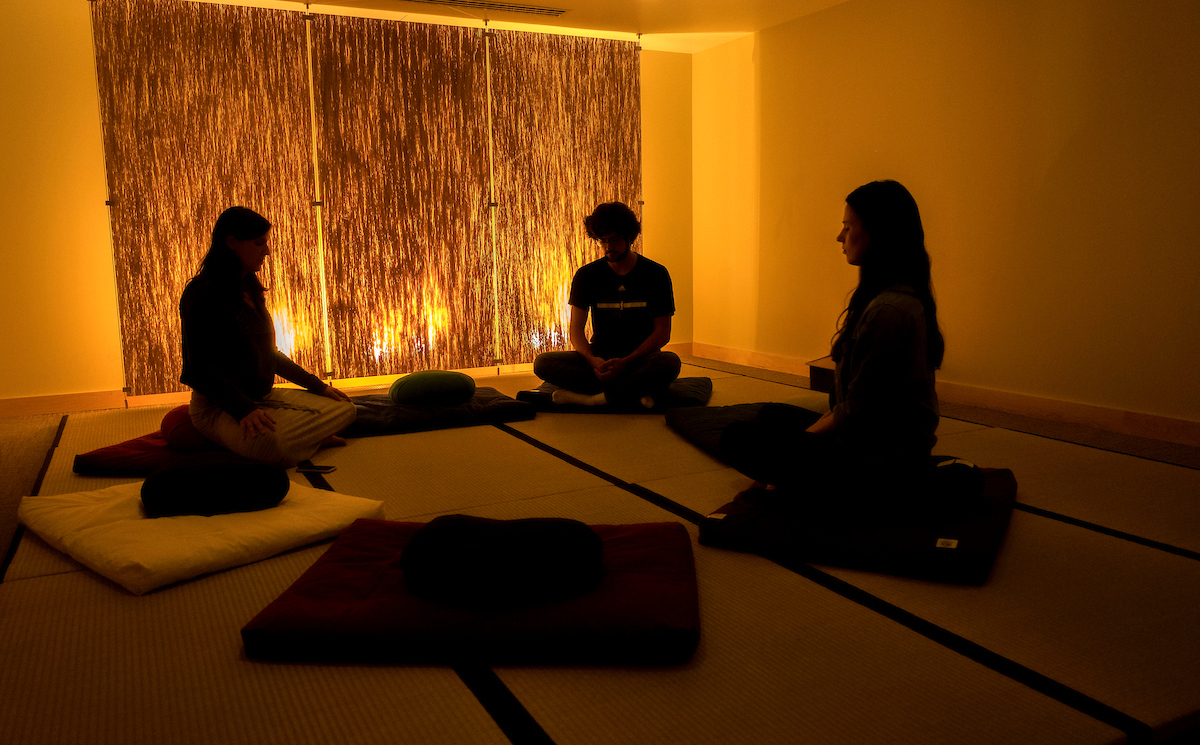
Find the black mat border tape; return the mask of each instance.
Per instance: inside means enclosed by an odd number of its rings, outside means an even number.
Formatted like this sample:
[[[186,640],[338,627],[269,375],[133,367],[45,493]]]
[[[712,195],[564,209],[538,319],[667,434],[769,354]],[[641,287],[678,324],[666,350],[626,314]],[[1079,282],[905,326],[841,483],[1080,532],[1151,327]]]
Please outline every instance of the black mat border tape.
[[[1150,725],[939,626],[810,565],[780,557],[764,556],[769,560],[851,601],[877,613],[969,659],[1087,715],[1124,732],[1130,745],[1153,741],[1153,731]],[[632,493],[697,525],[703,515],[639,485],[627,483],[534,438],[504,425],[495,426],[557,457]]]
[[[626,482],[538,440],[505,424],[495,423],[493,426],[537,448],[610,483],[634,494],[657,506],[691,522],[698,523],[703,515],[641,486]]]
[[[313,472],[301,472],[313,487],[329,491],[335,491],[326,479],[324,474]],[[310,460],[304,460],[297,465],[304,467],[310,467],[314,465]]]
[[[454,671],[478,700],[502,731],[514,745],[555,745],[553,741],[490,667],[483,665],[463,665],[454,667]]]
[[[1066,515],[1021,503],[1014,503],[1012,507],[1027,513],[1058,521],[1106,535],[1190,559],[1200,561],[1200,552],[1193,551],[1103,526]]]
[[[48,450],[31,492],[31,496],[38,496],[45,477],[51,464],[53,455],[61,440],[69,415],[64,414],[61,418],[54,438]],[[3,583],[7,571],[16,554],[21,540],[25,532],[25,525],[18,523],[0,568],[0,583]]]
[[[474,695],[485,710],[513,745],[555,745],[553,741],[490,667],[483,665],[462,665],[452,668],[461,680]],[[322,473],[302,472],[313,487],[329,491],[335,491]],[[306,460],[297,465],[311,466],[313,462]]]

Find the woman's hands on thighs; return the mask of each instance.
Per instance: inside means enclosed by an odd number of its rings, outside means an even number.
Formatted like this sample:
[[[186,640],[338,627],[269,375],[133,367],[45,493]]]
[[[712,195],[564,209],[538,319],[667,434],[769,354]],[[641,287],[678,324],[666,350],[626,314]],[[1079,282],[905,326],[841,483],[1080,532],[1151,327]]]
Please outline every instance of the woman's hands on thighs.
[[[345,393],[333,387],[332,385],[326,384],[325,388],[321,391],[321,394],[332,399],[342,401],[350,402],[350,397]]]
[[[259,407],[246,415],[240,422],[241,433],[244,438],[253,438],[270,431],[275,431],[275,421],[268,411]]]

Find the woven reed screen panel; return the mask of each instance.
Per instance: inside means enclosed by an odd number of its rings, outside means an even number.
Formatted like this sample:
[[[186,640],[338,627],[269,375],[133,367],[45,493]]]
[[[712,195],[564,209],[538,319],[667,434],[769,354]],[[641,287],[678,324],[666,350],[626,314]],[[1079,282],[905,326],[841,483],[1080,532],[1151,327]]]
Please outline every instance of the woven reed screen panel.
[[[490,44],[495,183],[498,206],[496,218],[500,357],[507,363],[529,363],[538,352],[569,348],[567,299],[575,269],[603,255],[587,237],[582,221],[600,202],[623,201],[641,216],[639,48],[630,42],[506,31],[495,32]]]
[[[319,15],[313,22],[313,64],[331,332],[334,367],[338,377],[370,376],[426,369],[468,368],[493,364],[495,319],[488,207],[486,64],[483,38],[473,29]]]
[[[258,211],[272,221],[272,254],[262,275],[276,324],[279,347],[308,369],[320,371],[324,358],[316,223],[311,207],[313,189],[310,118],[304,22],[299,13],[165,0],[99,0],[92,4],[102,130],[112,206],[110,213],[126,380],[134,395],[184,390],[178,382],[181,362],[178,302],[185,283],[197,271],[218,214],[236,203]]]

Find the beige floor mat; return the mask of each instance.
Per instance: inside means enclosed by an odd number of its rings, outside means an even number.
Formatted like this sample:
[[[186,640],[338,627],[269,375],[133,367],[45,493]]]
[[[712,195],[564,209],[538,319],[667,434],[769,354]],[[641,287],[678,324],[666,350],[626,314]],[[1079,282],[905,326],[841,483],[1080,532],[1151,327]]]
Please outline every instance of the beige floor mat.
[[[140,480],[140,478],[86,477],[72,473],[74,455],[80,454],[152,433],[160,428],[162,418],[174,406],[153,406],[77,413],[70,414],[52,461],[40,489],[40,495],[62,494],[102,488],[117,484]]]
[[[108,743],[124,745],[169,743],[221,744],[378,743],[507,743],[507,739],[453,671],[447,668],[291,665],[252,662],[243,658],[239,628],[292,583],[325,548],[317,546],[135,597],[88,571],[0,584],[0,691],[0,717],[7,741],[27,743]]]
[[[827,400],[827,394],[818,394],[807,389],[794,386],[746,377],[734,376],[713,379],[713,394],[708,406],[722,406],[746,403],[771,402],[781,402],[801,396],[814,396],[814,400]]]
[[[949,418],[942,416],[939,421],[938,427],[936,431],[939,441],[934,448],[934,453],[941,453],[943,444],[941,438],[946,435],[977,431],[988,429],[987,426]]]
[[[39,491],[39,495],[55,495],[95,489],[141,480],[137,478],[103,477],[86,477],[73,474],[72,469],[75,455],[145,435],[158,429],[163,416],[172,406],[156,406],[131,409],[118,409],[70,414]],[[5,576],[5,583],[38,577],[82,571],[85,567],[50,547],[29,531],[25,531]]]
[[[1052,520],[1016,511],[990,580],[983,588],[959,587],[826,567],[826,571],[887,601],[1147,723],[1165,737],[1200,723],[1200,610],[1200,563]]]
[[[982,588],[967,588],[833,568],[823,569],[900,607],[1169,733],[1200,723],[1200,639],[1193,631],[1200,626],[1200,562],[1177,556],[1017,510],[989,582]],[[731,469],[716,472],[643,482],[644,486],[704,515],[729,500],[750,481]]]
[[[694,660],[685,666],[651,669],[583,667],[497,668],[498,675],[559,745],[594,743],[888,743],[968,742],[973,743],[1119,743],[1121,733],[967,659],[907,629],[760,558],[696,546],[703,640]],[[499,519],[555,514],[591,522],[633,522],[670,520],[668,514],[610,487],[486,507],[470,512]]]
[[[312,459],[317,463],[335,465],[339,469],[325,477],[335,491],[384,501],[387,519],[398,520],[416,516],[596,486],[606,482],[493,427],[481,426],[407,434],[353,439],[347,447],[323,450]]]
[[[732,468],[725,467],[717,470],[668,478],[647,480],[638,483],[650,490],[702,515],[706,515],[734,499],[738,493],[750,487],[753,481]]]
[[[702,367],[690,364],[683,363],[678,377],[703,377],[715,380],[720,378],[739,377],[737,373],[730,372]]]
[[[540,413],[535,420],[511,423],[513,428],[627,482],[636,482],[657,477],[709,471],[725,468],[722,464],[688,443],[666,424],[663,415],[643,414],[574,414]]]
[[[32,531],[25,529],[11,563],[4,577],[4,585],[16,581],[71,572],[86,571],[86,567],[48,545]]]
[[[1200,471],[1002,429],[987,429],[940,437],[937,450],[957,455],[984,466],[1011,468],[1019,482],[1019,502],[1189,550],[1200,552]]]

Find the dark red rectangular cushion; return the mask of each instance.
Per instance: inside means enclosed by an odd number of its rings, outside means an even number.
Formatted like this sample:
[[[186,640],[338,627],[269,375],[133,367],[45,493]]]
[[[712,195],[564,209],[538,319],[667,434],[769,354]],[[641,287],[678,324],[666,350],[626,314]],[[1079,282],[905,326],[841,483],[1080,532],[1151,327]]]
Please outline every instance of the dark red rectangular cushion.
[[[159,468],[176,463],[188,457],[188,453],[174,450],[159,430],[147,435],[85,453],[76,455],[73,464],[73,471],[77,474],[87,476],[120,476],[124,477],[147,476]]]
[[[191,420],[188,405],[184,404],[166,413],[162,420],[160,430],[147,435],[78,455],[74,459],[73,472],[86,476],[147,476],[160,468],[182,462],[190,453],[220,451],[224,449],[204,437],[195,427]]]
[[[690,659],[699,641],[698,597],[690,536],[680,523],[591,526],[603,541],[605,575],[598,589],[585,596],[556,603],[492,612],[467,611],[423,599],[407,592],[398,560],[410,536],[424,524],[360,519],[344,532],[309,570],[241,630],[246,653],[252,659],[296,662],[546,664],[678,664]]]

